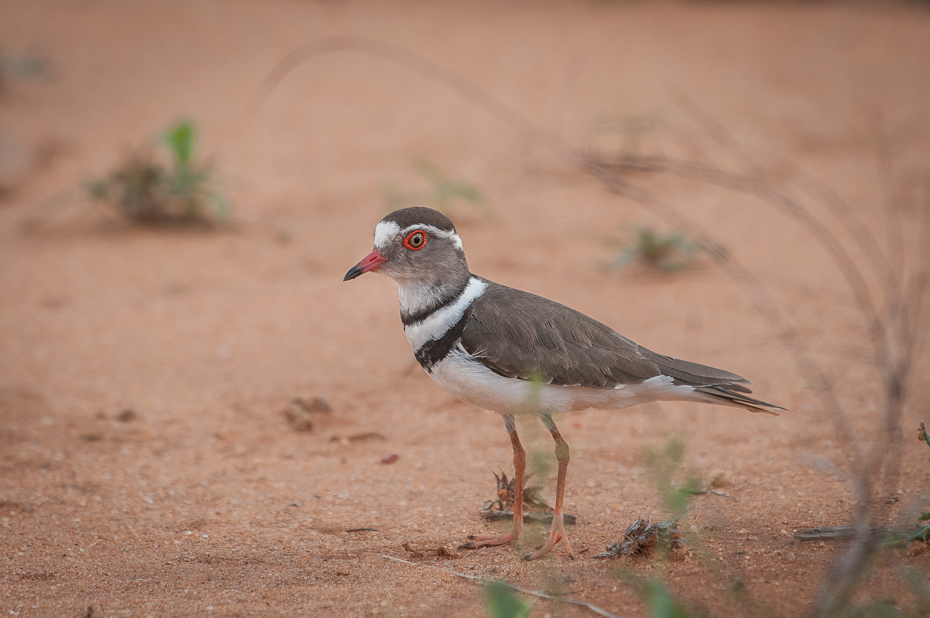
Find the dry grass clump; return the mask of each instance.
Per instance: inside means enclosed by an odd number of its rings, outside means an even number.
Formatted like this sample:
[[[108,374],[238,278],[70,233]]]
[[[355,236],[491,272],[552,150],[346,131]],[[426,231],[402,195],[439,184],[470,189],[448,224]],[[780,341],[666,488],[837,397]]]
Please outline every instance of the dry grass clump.
[[[196,129],[191,121],[181,121],[164,133],[161,141],[168,151],[170,160],[167,165],[154,149],[147,148],[128,155],[119,167],[104,178],[90,181],[85,187],[92,198],[114,209],[136,223],[150,225],[213,226],[229,217],[228,201],[214,186],[214,172],[212,164],[195,161]]]
[[[638,261],[653,269],[668,273],[680,271],[695,263],[703,252],[715,257],[725,255],[723,248],[704,240],[691,240],[681,231],[665,233],[648,226],[637,228],[634,242],[625,246],[612,262],[611,266],[620,269]]]

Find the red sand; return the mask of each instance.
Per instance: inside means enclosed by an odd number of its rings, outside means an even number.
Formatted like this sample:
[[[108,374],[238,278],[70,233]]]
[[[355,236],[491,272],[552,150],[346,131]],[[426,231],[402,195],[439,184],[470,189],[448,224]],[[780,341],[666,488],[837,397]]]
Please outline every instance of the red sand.
[[[880,196],[869,117],[882,110],[905,191],[915,191],[929,166],[930,14],[920,9],[790,3],[583,3],[250,2],[7,2],[0,5],[0,42],[7,51],[39,50],[51,60],[48,80],[13,82],[0,96],[0,135],[22,153],[46,153],[40,166],[18,165],[0,217],[0,613],[24,616],[370,616],[482,616],[482,588],[439,571],[386,560],[391,556],[538,589],[553,585],[619,616],[643,616],[647,609],[616,569],[663,574],[676,596],[723,616],[753,613],[728,599],[715,568],[740,578],[751,596],[790,616],[804,612],[843,545],[796,542],[794,528],[845,524],[852,507],[848,486],[809,464],[818,454],[843,464],[837,436],[811,386],[741,289],[711,262],[673,277],[605,270],[617,243],[639,224],[672,227],[570,169],[566,162],[442,85],[383,59],[347,52],[317,58],[296,68],[253,114],[247,105],[268,72],[287,53],[309,41],[335,35],[366,37],[402,46],[449,68],[580,147],[615,148],[623,139],[597,131],[607,121],[638,116],[685,124],[674,93],[684,92],[760,157],[785,157],[822,180],[875,222]],[[454,215],[475,273],[572,305],[656,351],[732,370],[752,380],[756,395],[792,409],[778,418],[707,406],[659,403],[619,412],[586,411],[557,420],[572,449],[566,509],[580,519],[569,531],[579,560],[559,552],[530,564],[508,547],[431,558],[439,546],[454,550],[467,534],[492,529],[477,513],[494,492],[492,469],[510,470],[510,445],[499,418],[454,401],[411,364],[392,281],[372,276],[343,284],[343,273],[369,250],[374,224],[384,215],[383,183],[425,191],[410,162],[418,156],[482,187],[497,216],[487,221],[464,205]],[[656,176],[641,180],[713,233],[732,255],[758,275],[835,380],[855,428],[872,439],[882,398],[861,321],[836,267],[805,231],[754,197]],[[213,233],[136,230],[83,203],[54,213],[36,205],[116,166],[120,157],[183,115],[195,120],[235,210],[235,229]],[[730,497],[698,495],[682,527],[699,529],[713,559],[592,561],[639,515],[666,515],[639,453],[675,435],[687,437],[686,467],[707,479],[724,471]],[[917,368],[905,426],[900,501],[880,508],[892,524],[926,499],[929,453],[911,435],[930,399],[930,366],[924,353]],[[294,396],[325,398],[333,409],[309,432],[293,432],[281,411]],[[536,422],[520,427],[531,450],[551,457],[551,440]],[[591,616],[585,609],[536,600],[536,615]],[[883,575],[865,591],[907,601],[899,586]],[[27,234],[20,224],[38,215],[41,226]],[[893,558],[926,569],[926,558]],[[117,420],[126,407],[137,417]]]

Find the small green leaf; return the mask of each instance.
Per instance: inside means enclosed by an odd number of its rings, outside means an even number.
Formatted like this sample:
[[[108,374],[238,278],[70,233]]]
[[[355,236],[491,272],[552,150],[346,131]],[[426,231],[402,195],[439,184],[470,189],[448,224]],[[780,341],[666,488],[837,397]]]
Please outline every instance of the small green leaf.
[[[691,242],[681,231],[665,234],[647,226],[639,228],[636,232],[636,240],[633,246],[623,248],[623,251],[614,262],[614,267],[621,268],[638,258],[650,266],[658,270],[671,273],[684,269],[696,260],[699,253],[703,251],[718,259],[724,254],[723,249],[718,246],[713,246],[705,241]]]
[[[187,121],[182,121],[167,131],[164,135],[165,142],[172,151],[175,158],[175,162],[178,167],[187,167],[192,157],[195,141],[195,131],[191,122]]]
[[[650,615],[654,618],[687,618],[688,614],[683,606],[676,602],[670,593],[661,581],[657,579],[652,579],[645,587],[646,602],[650,610]]]
[[[925,607],[930,605],[930,585],[922,572],[910,567],[905,567],[903,573],[905,581],[909,584],[918,599]]]
[[[532,608],[530,605],[515,595],[510,587],[503,582],[497,581],[487,584],[485,588],[486,606],[489,614],[494,618],[526,618],[529,614]]]

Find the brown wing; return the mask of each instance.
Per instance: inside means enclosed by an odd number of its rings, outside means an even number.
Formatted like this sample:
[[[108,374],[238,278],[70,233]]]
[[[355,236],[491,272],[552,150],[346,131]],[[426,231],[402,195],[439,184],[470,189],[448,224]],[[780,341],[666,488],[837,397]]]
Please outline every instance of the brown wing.
[[[463,348],[493,371],[504,376],[522,379],[541,379],[546,383],[609,388],[622,384],[638,383],[655,376],[666,375],[673,377],[677,383],[693,385],[725,385],[734,390],[750,392],[747,388],[733,383],[746,381],[735,374],[653,353],[586,315],[553,301],[487,281],[489,287],[472,305],[471,318],[464,330],[461,341]]]

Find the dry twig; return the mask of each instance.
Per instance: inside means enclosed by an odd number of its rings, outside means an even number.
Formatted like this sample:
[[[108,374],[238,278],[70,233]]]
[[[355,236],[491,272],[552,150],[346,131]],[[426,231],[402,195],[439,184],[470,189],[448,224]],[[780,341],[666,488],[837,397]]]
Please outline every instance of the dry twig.
[[[500,582],[517,592],[549,600],[583,607],[597,614],[606,618],[621,618],[598,607],[588,603],[551,595],[541,592],[527,589],[504,582]],[[486,584],[500,581],[487,578],[464,574],[456,571],[427,564],[418,564],[398,558],[382,554],[381,557],[388,560],[413,566],[430,568],[460,578]]]
[[[503,512],[513,507],[515,498],[515,485],[516,479],[509,479],[502,470],[499,475],[493,472],[497,485],[497,499],[485,502],[482,509],[483,516],[489,512]],[[540,495],[542,490],[541,486],[525,486],[533,474],[528,474],[524,477],[523,498],[524,504],[528,510],[551,513],[553,510]],[[489,516],[484,518],[491,519]]]
[[[683,545],[680,533],[676,528],[677,520],[669,520],[652,525],[651,516],[646,520],[639,518],[627,528],[624,534],[624,540],[608,547],[604,553],[594,556],[595,559],[613,558],[625,555],[644,555],[649,553],[662,542],[670,549]]]

